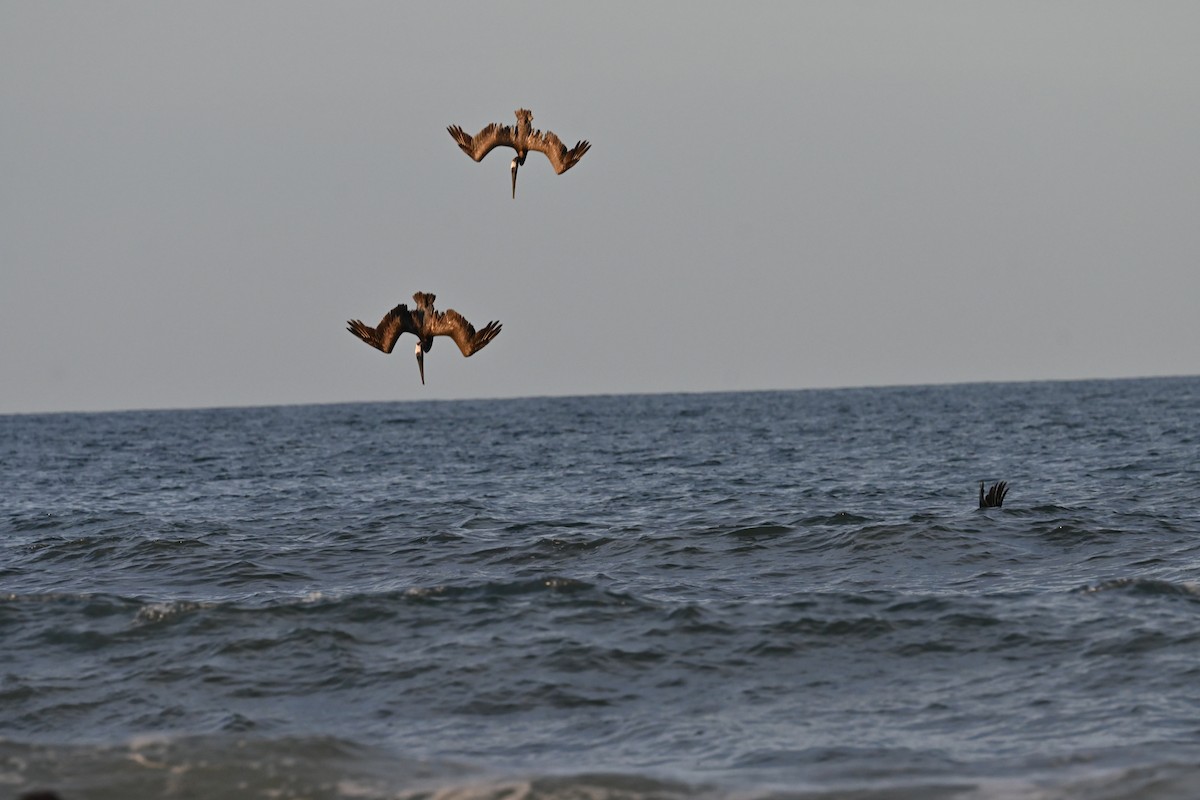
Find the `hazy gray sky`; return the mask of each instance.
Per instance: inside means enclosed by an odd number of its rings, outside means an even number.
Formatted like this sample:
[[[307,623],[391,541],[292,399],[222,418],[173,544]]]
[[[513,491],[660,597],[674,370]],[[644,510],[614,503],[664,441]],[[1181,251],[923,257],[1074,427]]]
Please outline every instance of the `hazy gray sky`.
[[[751,389],[1200,373],[1200,2],[795,2],[773,3],[15,2],[0,0],[0,413],[400,399]],[[352,316],[371,323],[420,289],[479,324],[499,318],[504,333],[468,361],[446,340],[428,356],[422,388],[408,336],[390,357],[372,350],[343,330]],[[444,130],[452,122],[474,132],[490,121],[512,124],[517,106],[532,108],[537,126],[594,148],[563,177],[532,153],[510,200],[507,149],[473,164]]]

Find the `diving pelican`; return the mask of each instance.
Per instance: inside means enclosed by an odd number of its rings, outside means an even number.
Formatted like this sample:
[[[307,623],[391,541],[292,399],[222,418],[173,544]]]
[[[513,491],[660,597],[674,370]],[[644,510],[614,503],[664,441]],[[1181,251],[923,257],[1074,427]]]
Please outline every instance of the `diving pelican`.
[[[984,482],[981,480],[979,491],[979,508],[1001,507],[1008,490],[1006,481],[999,481],[993,484],[985,495],[984,490]]]
[[[431,350],[434,336],[450,336],[455,342],[464,356],[468,357],[484,347],[500,332],[502,325],[497,321],[491,321],[479,332],[460,314],[451,308],[444,312],[435,311],[435,294],[418,292],[412,296],[416,307],[411,309],[405,304],[398,305],[386,314],[375,328],[371,328],[359,320],[349,320],[347,329],[365,342],[385,353],[391,353],[398,338],[404,333],[412,333],[418,337],[415,353],[420,370],[421,382],[425,384],[423,367],[424,353]]]
[[[580,141],[569,151],[554,132],[535,130],[532,126],[533,113],[526,109],[517,109],[515,113],[517,120],[516,128],[493,123],[489,124],[473,137],[464,132],[457,124],[446,128],[462,150],[477,163],[498,145],[514,148],[516,155],[510,165],[512,180],[512,195],[514,199],[518,168],[524,164],[528,152],[532,150],[541,152],[548,158],[557,174],[562,174],[576,164],[590,148],[590,143],[585,140]]]

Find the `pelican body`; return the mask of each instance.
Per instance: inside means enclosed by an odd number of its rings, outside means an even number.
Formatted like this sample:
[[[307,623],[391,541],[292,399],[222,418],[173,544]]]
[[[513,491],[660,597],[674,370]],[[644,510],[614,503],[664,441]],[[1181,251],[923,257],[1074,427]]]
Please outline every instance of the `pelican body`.
[[[474,136],[469,135],[459,126],[451,125],[447,129],[463,151],[477,163],[496,147],[505,146],[513,148],[517,154],[510,164],[512,183],[512,196],[514,200],[518,168],[524,165],[528,152],[532,150],[544,153],[557,173],[562,174],[576,164],[590,148],[590,143],[582,139],[569,151],[554,132],[535,130],[532,126],[533,113],[526,109],[517,109],[515,113],[518,122],[515,127],[491,123]]]
[[[400,304],[385,314],[379,324],[373,328],[358,320],[348,320],[348,330],[368,344],[387,354],[391,353],[399,337],[404,333],[412,333],[418,338],[415,351],[423,386],[424,384],[424,354],[431,349],[435,336],[449,336],[458,346],[464,357],[468,357],[484,347],[500,332],[502,325],[497,321],[491,321],[478,332],[462,315],[452,309],[440,313],[434,308],[435,294],[419,292],[413,295],[414,307],[410,309],[407,304]]]

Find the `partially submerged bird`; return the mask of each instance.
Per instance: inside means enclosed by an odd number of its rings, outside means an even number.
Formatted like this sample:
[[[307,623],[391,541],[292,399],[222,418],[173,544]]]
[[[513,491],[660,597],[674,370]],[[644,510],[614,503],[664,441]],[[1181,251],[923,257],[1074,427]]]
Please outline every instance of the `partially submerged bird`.
[[[979,508],[1001,507],[1008,490],[1006,481],[998,481],[991,486],[985,496],[984,487],[984,482],[981,480],[979,491]]]
[[[585,140],[580,141],[569,151],[554,132],[535,130],[532,126],[533,113],[526,109],[517,109],[515,113],[517,120],[517,126],[502,126],[496,123],[489,124],[473,137],[467,134],[458,125],[451,125],[447,129],[463,151],[478,163],[496,146],[506,146],[515,149],[516,155],[510,165],[512,180],[512,195],[514,199],[518,167],[524,165],[528,151],[533,150],[545,154],[558,174],[562,174],[576,164],[590,148],[590,143]]]
[[[412,333],[418,337],[415,353],[419,367],[422,385],[425,383],[423,366],[424,354],[431,350],[434,336],[450,336],[455,342],[464,356],[468,357],[484,347],[500,332],[502,325],[497,321],[491,321],[479,332],[460,314],[451,308],[444,312],[435,311],[435,294],[417,292],[413,297],[415,307],[411,309],[405,304],[398,305],[386,314],[375,328],[369,327],[359,320],[349,320],[347,329],[365,342],[385,353],[391,353],[398,338],[404,333]]]

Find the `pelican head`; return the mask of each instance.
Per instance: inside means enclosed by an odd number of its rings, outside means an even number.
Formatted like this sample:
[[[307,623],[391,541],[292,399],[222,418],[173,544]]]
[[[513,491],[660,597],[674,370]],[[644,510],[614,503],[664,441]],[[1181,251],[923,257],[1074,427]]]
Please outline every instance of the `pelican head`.
[[[515,191],[518,169],[520,165],[518,159],[514,158],[510,165],[512,180],[512,196],[515,200]]]
[[[425,384],[424,375],[423,361],[424,355],[424,349],[421,342],[419,340],[415,348],[415,354],[419,368],[422,384]]]

